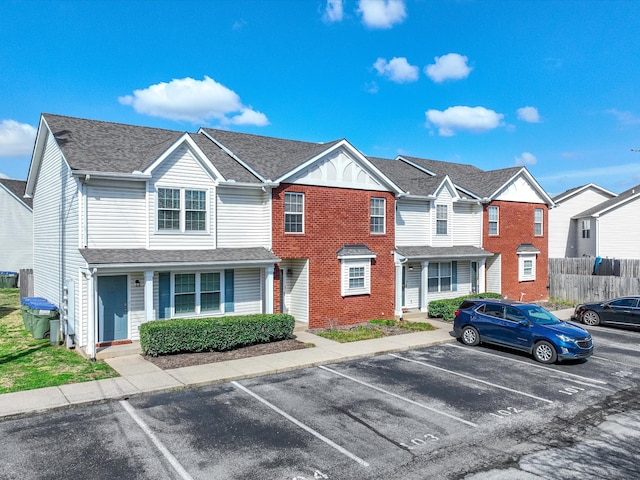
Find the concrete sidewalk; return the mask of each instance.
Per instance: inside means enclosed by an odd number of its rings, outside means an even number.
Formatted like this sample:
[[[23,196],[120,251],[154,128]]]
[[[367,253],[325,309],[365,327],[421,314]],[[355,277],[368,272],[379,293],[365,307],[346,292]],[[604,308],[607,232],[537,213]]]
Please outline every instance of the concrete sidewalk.
[[[120,399],[142,394],[220,383],[321,365],[436,345],[456,341],[452,335],[452,323],[427,319],[436,329],[432,331],[406,334],[348,343],[340,343],[317,336],[305,331],[294,331],[297,340],[316,345],[305,349],[195,366],[164,370],[147,361],[139,353],[105,359],[107,363],[119,373],[120,377],[96,381],[71,384],[0,395],[0,418],[16,416],[70,406],[88,404],[107,400]],[[562,320],[568,320],[574,309],[552,312]]]

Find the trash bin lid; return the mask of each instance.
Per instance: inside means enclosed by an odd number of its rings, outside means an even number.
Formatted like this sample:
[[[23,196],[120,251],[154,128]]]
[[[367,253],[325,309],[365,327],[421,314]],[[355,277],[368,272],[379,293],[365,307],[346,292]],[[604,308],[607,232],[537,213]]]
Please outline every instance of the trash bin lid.
[[[21,303],[27,306],[34,302],[47,302],[47,300],[42,297],[24,297],[21,299]]]
[[[0,271],[0,275],[17,275],[17,272],[4,271]]]

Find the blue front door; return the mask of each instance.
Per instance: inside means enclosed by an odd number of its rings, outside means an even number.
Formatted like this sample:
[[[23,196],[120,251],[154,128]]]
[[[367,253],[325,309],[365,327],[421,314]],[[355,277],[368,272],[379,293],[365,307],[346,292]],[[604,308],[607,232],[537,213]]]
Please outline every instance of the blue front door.
[[[98,342],[100,343],[128,339],[128,334],[127,275],[120,275],[118,276],[102,276],[98,277]]]

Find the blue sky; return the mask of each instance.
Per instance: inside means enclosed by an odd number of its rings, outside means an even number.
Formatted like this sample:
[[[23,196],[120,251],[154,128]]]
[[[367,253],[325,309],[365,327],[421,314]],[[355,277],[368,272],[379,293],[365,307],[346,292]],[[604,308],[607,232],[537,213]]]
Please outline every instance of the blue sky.
[[[27,177],[35,133],[41,112],[194,132],[201,126],[314,142],[345,138],[366,155],[393,158],[399,154],[471,164],[486,170],[525,165],[550,195],[591,182],[618,193],[640,182],[640,139],[640,2],[621,0],[522,0],[254,0],[147,0],[71,1],[3,0],[0,6],[0,177],[23,179]]]

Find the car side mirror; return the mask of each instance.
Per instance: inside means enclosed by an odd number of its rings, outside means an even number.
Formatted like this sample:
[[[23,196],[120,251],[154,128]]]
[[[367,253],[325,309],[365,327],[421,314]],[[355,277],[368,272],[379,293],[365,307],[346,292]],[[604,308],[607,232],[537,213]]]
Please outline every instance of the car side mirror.
[[[531,324],[528,320],[524,319],[520,319],[522,320],[518,320],[518,324],[522,326],[530,326]]]

